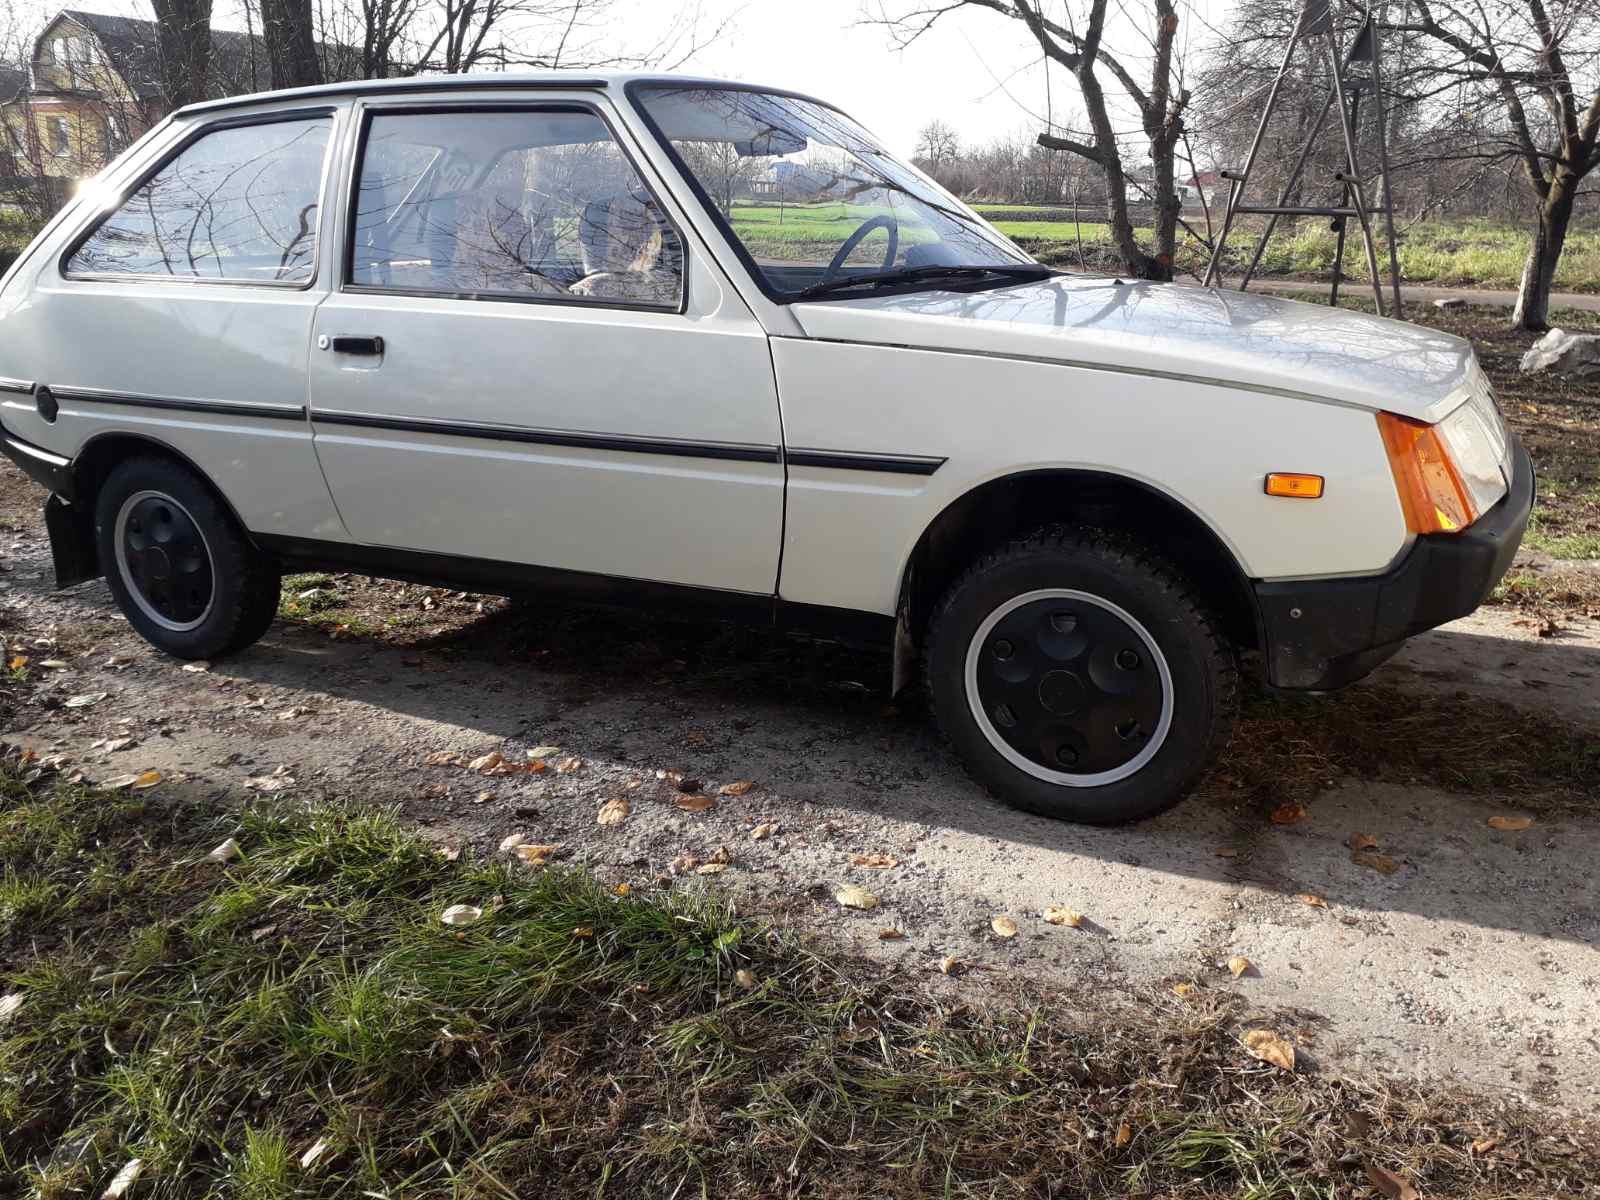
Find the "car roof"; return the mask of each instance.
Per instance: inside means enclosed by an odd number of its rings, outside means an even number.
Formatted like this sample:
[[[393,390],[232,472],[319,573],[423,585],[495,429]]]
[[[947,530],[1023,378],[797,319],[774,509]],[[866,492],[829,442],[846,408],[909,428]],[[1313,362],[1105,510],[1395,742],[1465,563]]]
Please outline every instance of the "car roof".
[[[457,91],[578,90],[620,89],[632,83],[684,85],[769,92],[827,105],[827,101],[779,88],[713,78],[667,73],[548,70],[532,72],[490,72],[412,76],[374,80],[361,80],[249,94],[195,103],[177,110],[174,116],[180,118],[192,115],[270,104],[282,101],[358,95],[381,95],[393,93],[433,93]]]

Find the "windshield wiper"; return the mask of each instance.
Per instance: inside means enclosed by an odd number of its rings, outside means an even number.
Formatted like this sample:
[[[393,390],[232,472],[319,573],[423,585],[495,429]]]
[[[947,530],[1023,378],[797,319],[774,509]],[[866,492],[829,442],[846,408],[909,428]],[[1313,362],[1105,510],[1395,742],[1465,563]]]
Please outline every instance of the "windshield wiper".
[[[942,278],[965,279],[980,279],[986,277],[1020,281],[1043,279],[1056,274],[1055,270],[1040,264],[988,265],[953,265],[929,264],[918,267],[868,273],[833,279],[811,285],[794,294],[793,299],[800,300],[817,298],[861,287],[875,288]]]

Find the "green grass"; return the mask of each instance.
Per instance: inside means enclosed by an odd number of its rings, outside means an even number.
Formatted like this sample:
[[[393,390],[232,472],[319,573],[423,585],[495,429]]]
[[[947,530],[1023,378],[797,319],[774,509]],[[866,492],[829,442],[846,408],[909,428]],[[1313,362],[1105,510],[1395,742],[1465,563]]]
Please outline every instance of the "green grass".
[[[958,1196],[1318,1197],[1349,1192],[1358,1158],[1373,1157],[1434,1193],[1462,1197],[1567,1194],[1600,1170],[1594,1131],[1494,1101],[1281,1073],[1241,1053],[1233,997],[1204,987],[1185,1001],[1165,992],[1132,1006],[1041,996],[988,1009],[970,996],[935,998],[918,980],[815,951],[702,891],[620,896],[584,874],[444,859],[387,812],[320,802],[221,813],[203,797],[98,792],[39,777],[13,757],[0,765],[0,853],[12,915],[0,932],[0,991],[24,1002],[0,1028],[0,1192],[40,1198],[97,1194],[131,1157],[144,1162],[137,1198],[178,1197]],[[438,914],[458,902],[486,910],[476,925],[444,927]],[[244,855],[226,866],[206,861],[205,850],[231,833]],[[1492,1130],[1508,1150],[1500,1157],[1473,1156],[1469,1143]],[[307,1167],[301,1159],[318,1142],[327,1150]]]

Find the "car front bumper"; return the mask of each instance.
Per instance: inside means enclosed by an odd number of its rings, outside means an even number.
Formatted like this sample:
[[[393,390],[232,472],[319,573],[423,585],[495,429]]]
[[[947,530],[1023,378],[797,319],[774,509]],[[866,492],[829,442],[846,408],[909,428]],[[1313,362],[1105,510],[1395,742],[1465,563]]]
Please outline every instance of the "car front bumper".
[[[1533,501],[1535,472],[1524,446],[1512,442],[1512,475],[1507,496],[1461,533],[1417,536],[1405,557],[1390,572],[1368,577],[1257,583],[1255,590],[1261,621],[1268,684],[1287,690],[1332,690],[1358,680],[1395,653],[1406,638],[1472,612],[1487,598],[1509,567],[1525,531]]]

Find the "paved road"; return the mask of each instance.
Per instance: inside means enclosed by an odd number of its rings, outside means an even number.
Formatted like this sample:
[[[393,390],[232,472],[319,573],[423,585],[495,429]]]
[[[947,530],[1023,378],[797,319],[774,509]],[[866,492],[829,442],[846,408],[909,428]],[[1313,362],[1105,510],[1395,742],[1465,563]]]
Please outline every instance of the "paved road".
[[[1431,304],[1436,299],[1460,297],[1475,305],[1510,308],[1515,306],[1517,292],[1510,290],[1481,289],[1470,287],[1448,287],[1405,285],[1402,291],[1403,302]],[[1326,300],[1330,283],[1298,280],[1257,280],[1252,283],[1252,290],[1298,296],[1303,292]],[[1554,293],[1551,300],[1551,310],[1558,314],[1563,309],[1600,313],[1600,294]],[[1370,297],[1370,290],[1364,286],[1346,281],[1342,288],[1343,294]]]

